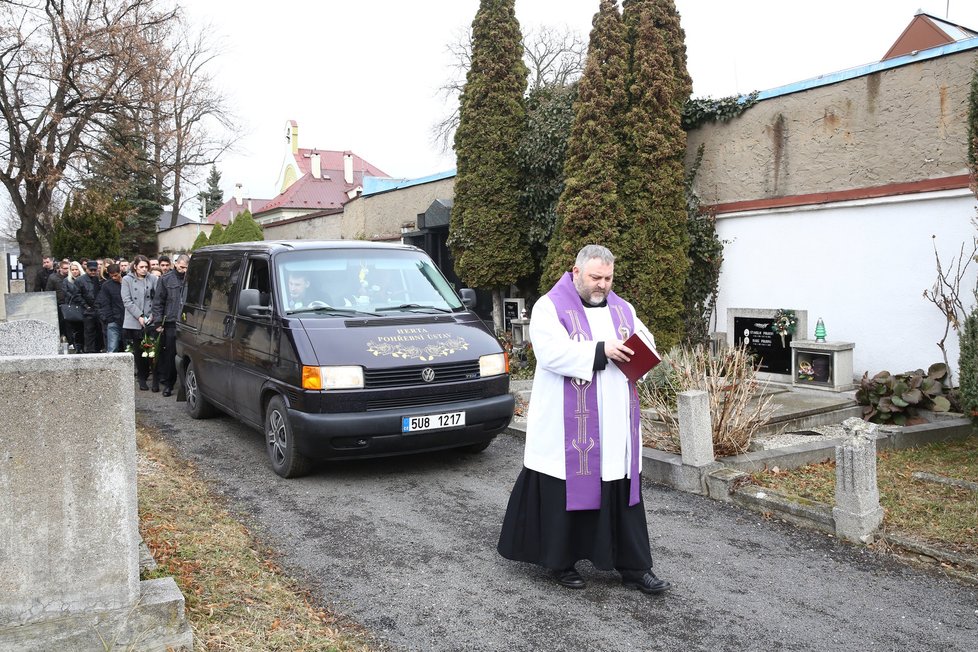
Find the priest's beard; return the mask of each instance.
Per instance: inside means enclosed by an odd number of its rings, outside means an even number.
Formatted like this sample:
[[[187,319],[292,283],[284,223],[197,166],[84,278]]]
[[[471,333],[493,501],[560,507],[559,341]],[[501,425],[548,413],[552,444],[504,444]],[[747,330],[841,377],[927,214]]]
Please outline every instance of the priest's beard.
[[[606,301],[608,292],[610,292],[610,287],[606,292],[596,288],[587,288],[582,275],[573,281],[579,295],[584,302],[592,306],[600,306]]]

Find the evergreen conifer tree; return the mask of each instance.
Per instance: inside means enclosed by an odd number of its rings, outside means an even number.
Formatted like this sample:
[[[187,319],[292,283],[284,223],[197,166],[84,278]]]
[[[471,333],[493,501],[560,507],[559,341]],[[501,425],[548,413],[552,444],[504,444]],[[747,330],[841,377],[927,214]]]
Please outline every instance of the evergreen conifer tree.
[[[624,166],[620,189],[627,227],[611,247],[618,257],[615,272],[617,289],[634,304],[639,314],[655,333],[659,347],[664,351],[679,343],[683,334],[683,293],[689,267],[687,218],[684,194],[684,163],[686,135],[681,126],[682,109],[691,92],[691,80],[686,69],[684,35],[673,0],[625,0],[623,15],[631,51],[629,77],[629,107],[624,126]]]
[[[519,284],[521,296],[535,298],[541,278],[543,264],[554,236],[557,219],[557,205],[564,188],[564,172],[567,146],[574,117],[574,103],[577,96],[578,86],[576,82],[565,86],[545,86],[532,90],[527,98],[528,116],[527,131],[518,148],[518,154],[523,182],[521,193],[521,213],[527,221],[529,253],[534,265],[533,273]]]
[[[221,174],[213,164],[207,179],[207,190],[198,193],[198,198],[202,203],[204,210],[204,214],[201,219],[206,219],[206,216],[224,204],[223,191],[220,187]]]
[[[457,168],[454,203],[451,215],[449,243],[453,254],[455,270],[468,285],[494,290],[494,315],[497,329],[502,329],[502,288],[515,282],[532,271],[532,263],[528,254],[526,221],[519,215],[520,183],[516,149],[525,129],[526,115],[524,95],[528,71],[522,59],[521,31],[514,10],[514,0],[482,0],[472,25],[471,64],[460,99],[459,122],[455,137]]]
[[[621,121],[627,110],[626,82],[628,55],[623,22],[615,0],[601,0],[598,11],[594,16],[586,65],[578,89],[578,97],[574,107],[574,120],[568,144],[564,171],[565,185],[557,207],[557,221],[540,282],[540,292],[546,292],[563,273],[570,270],[581,247],[589,243],[608,245],[620,260],[623,252],[614,250],[625,219],[618,187],[621,172],[620,165],[622,158]],[[616,280],[619,275],[616,263]]]
[[[116,255],[120,250],[120,226],[128,210],[124,204],[96,191],[89,190],[67,200],[61,215],[55,221],[52,242],[52,255],[58,259],[65,258],[76,260],[83,258],[96,258],[108,255]]]
[[[213,245],[225,243],[224,239],[226,230],[220,222],[214,224],[214,226],[208,238],[208,245]]]
[[[201,231],[197,236],[194,242],[191,247],[191,251],[195,251],[200,248],[209,244],[209,240],[207,235],[205,232]]]
[[[246,210],[237,215],[224,232],[222,243],[249,242],[264,240],[263,232],[261,228],[254,219],[250,211]]]
[[[123,218],[123,247],[131,254],[139,253],[154,254],[157,248],[156,242],[157,226],[165,199],[147,157],[144,138],[134,120],[119,116],[109,127],[98,148],[89,159],[90,175],[85,181],[85,186],[113,199],[126,209]]]

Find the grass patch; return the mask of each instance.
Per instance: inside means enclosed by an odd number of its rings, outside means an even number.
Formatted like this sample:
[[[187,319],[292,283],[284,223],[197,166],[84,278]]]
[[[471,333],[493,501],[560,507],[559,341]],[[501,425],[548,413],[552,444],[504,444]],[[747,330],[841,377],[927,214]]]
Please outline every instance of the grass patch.
[[[317,605],[295,582],[286,577],[271,558],[271,553],[259,545],[244,526],[233,518],[190,464],[179,459],[158,432],[139,423],[137,429],[140,532],[160,567],[147,577],[172,576],[185,596],[187,616],[193,630],[195,650],[297,650],[364,651],[372,649],[367,631]]]
[[[883,529],[911,536],[959,553],[978,556],[978,492],[951,486],[917,480],[912,477],[914,472],[924,472],[953,479],[978,482],[978,435],[963,440],[928,445],[919,448],[879,452],[877,460],[877,471],[880,500],[885,512]],[[787,471],[765,471],[751,475],[755,484],[818,502],[833,504],[835,492],[835,462],[827,462]]]

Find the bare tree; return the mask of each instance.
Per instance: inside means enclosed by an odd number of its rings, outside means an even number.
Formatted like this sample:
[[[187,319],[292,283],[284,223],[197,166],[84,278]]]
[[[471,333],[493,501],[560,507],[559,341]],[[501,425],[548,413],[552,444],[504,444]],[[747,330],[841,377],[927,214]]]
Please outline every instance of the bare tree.
[[[966,243],[961,243],[959,255],[951,258],[946,267],[942,264],[936,244],[936,236],[932,236],[934,249],[936,268],[936,279],[932,288],[923,292],[923,297],[935,305],[945,319],[943,337],[936,343],[941,351],[947,371],[945,384],[953,388],[953,377],[947,351],[946,342],[952,331],[959,334],[963,323],[968,314],[965,303],[978,297],[978,287],[962,290],[962,284],[966,277],[968,268],[972,261],[978,261],[978,236],[973,236],[970,245],[970,252],[966,252]],[[978,221],[973,218],[972,223],[978,228]]]
[[[565,86],[577,80],[583,72],[587,53],[587,43],[580,34],[567,28],[560,30],[546,25],[526,32],[523,38],[524,62],[529,70],[527,94],[541,88]],[[458,31],[445,48],[451,56],[451,78],[437,90],[453,107],[453,112],[432,126],[432,139],[444,153],[451,150],[459,118],[458,98],[462,91],[471,62],[471,27]]]
[[[542,26],[527,33],[523,39],[524,51],[524,60],[530,71],[528,83],[528,92],[547,87],[564,87],[577,80],[583,73],[587,52],[587,44],[578,33],[565,29],[561,31],[548,26]]]
[[[142,78],[159,42],[155,40],[164,25],[175,19],[176,9],[162,7],[158,0],[27,0],[19,3],[7,2],[0,6],[0,115],[5,133],[0,140],[0,181],[9,193],[18,220],[17,239],[27,278],[32,278],[42,258],[43,217],[49,209],[53,195],[70,164],[86,146],[96,143],[103,124],[121,107],[141,97]]]
[[[152,146],[154,161],[160,175],[161,187],[167,187],[172,193],[173,208],[170,226],[175,226],[181,209],[186,202],[196,198],[196,193],[184,194],[185,184],[195,184],[202,170],[215,164],[221,155],[231,148],[236,138],[237,128],[225,98],[215,87],[210,72],[211,67],[220,53],[206,38],[207,30],[195,33],[188,27],[183,27],[171,45],[165,64],[160,66],[152,81],[152,105],[148,113],[153,141]]]

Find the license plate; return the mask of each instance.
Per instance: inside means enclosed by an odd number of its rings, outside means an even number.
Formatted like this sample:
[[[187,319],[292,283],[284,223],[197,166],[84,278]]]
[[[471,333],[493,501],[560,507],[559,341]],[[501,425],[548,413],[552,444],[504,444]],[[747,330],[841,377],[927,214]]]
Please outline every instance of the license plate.
[[[465,412],[454,412],[441,414],[407,417],[402,417],[402,432],[405,433],[462,426],[465,426]]]

